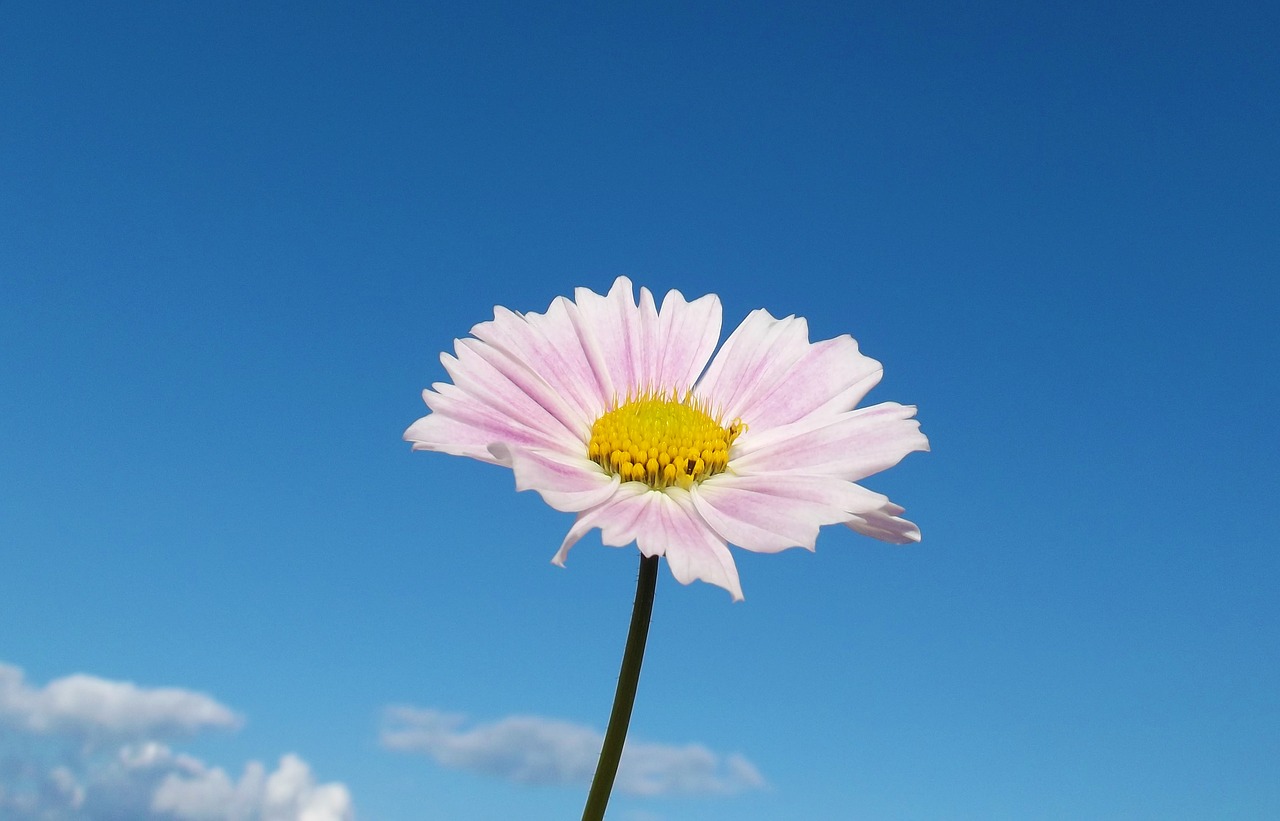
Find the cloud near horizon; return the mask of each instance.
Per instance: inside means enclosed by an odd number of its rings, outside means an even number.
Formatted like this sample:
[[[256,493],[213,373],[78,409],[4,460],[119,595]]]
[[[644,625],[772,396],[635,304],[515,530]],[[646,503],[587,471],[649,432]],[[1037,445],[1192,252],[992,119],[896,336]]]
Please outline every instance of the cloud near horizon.
[[[524,784],[547,785],[586,784],[592,778],[604,735],[589,727],[537,716],[513,716],[466,728],[467,716],[411,706],[395,706],[385,709],[380,741],[389,750],[427,755],[442,766],[485,774]],[[614,788],[620,792],[643,797],[682,795],[728,795],[766,787],[765,779],[751,762],[737,753],[723,757],[698,744],[675,745],[627,741]]]
[[[244,719],[208,695],[178,688],[149,688],[77,673],[37,688],[27,683],[22,669],[0,662],[0,818],[17,820],[102,821],[121,818],[162,821],[353,821],[351,794],[343,783],[317,784],[307,763],[293,753],[285,754],[272,772],[255,760],[245,764],[243,774],[234,781],[222,768],[209,766],[192,756],[173,751],[164,741],[188,737],[209,729],[239,729]]]

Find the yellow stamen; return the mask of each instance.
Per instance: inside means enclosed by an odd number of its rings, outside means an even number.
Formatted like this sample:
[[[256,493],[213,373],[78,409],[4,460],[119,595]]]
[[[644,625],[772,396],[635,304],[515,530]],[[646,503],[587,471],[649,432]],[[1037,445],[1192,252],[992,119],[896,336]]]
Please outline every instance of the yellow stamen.
[[[587,450],[589,458],[625,481],[638,481],[658,489],[675,486],[687,489],[695,483],[725,470],[731,445],[746,427],[739,419],[725,426],[713,416],[704,403],[690,395],[668,394],[646,391],[625,400],[604,414],[593,424]]]

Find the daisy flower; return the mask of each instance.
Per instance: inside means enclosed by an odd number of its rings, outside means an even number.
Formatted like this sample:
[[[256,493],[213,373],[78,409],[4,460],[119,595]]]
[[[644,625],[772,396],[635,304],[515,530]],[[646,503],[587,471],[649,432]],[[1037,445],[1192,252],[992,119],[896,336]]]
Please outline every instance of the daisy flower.
[[[518,490],[536,490],[551,507],[577,516],[552,562],[562,565],[570,548],[594,528],[605,545],[622,547],[634,542],[645,557],[665,556],[675,578],[686,585],[696,579],[718,585],[740,600],[743,593],[729,544],[768,554],[796,546],[813,550],[820,526],[842,523],[867,536],[897,544],[919,541],[918,528],[899,516],[904,509],[856,482],[897,464],[908,452],[929,450],[911,406],[890,402],[854,408],[882,377],[881,363],[862,355],[850,335],[811,343],[804,318],[775,318],[762,309],[751,312],[716,351],[722,324],[720,300],[713,294],[690,301],[671,290],[658,308],[650,291],[641,287],[637,304],[630,279],[620,276],[605,296],[580,287],[572,300],[558,297],[544,313],[522,314],[500,307],[441,359],[452,382],[436,383],[422,394],[430,411],[403,434],[414,448],[463,456],[512,468]]]

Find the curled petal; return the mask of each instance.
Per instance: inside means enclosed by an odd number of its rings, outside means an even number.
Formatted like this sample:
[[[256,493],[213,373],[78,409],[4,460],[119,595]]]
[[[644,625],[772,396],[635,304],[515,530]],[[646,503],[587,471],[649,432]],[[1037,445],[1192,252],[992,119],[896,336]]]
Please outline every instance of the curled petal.
[[[854,516],[845,524],[856,532],[891,544],[907,544],[921,541],[920,529],[911,522],[901,518],[897,514],[904,512],[903,508],[889,502],[884,508]]]

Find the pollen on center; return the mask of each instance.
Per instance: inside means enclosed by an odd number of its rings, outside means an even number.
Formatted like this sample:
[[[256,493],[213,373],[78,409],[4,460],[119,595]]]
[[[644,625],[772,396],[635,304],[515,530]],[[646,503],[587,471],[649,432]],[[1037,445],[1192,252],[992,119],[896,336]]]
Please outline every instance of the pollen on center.
[[[592,426],[588,449],[588,457],[625,481],[638,481],[657,489],[675,486],[687,489],[697,482],[725,470],[730,446],[745,428],[739,419],[722,426],[704,404],[688,394],[644,392],[621,403],[600,417]]]

